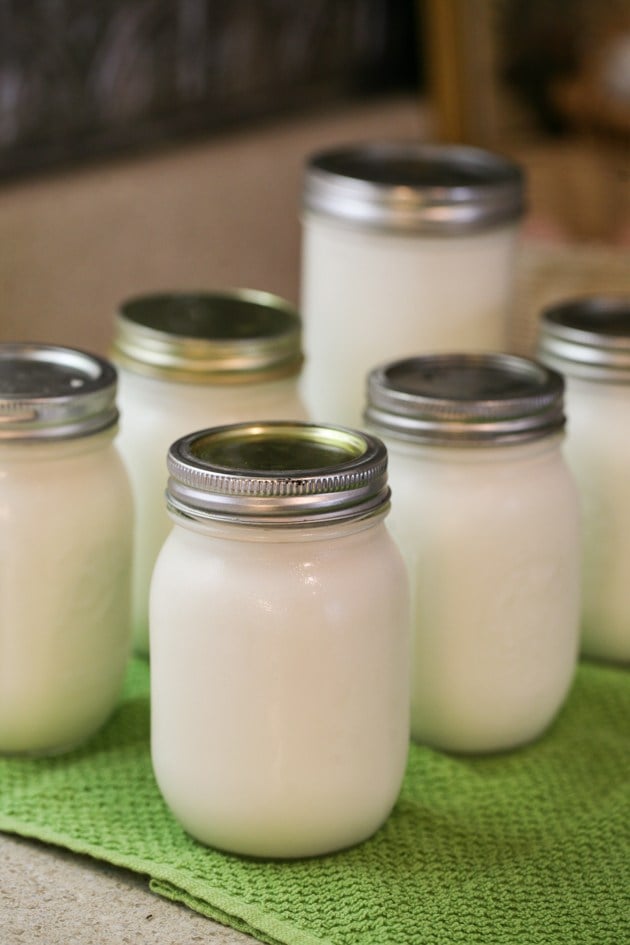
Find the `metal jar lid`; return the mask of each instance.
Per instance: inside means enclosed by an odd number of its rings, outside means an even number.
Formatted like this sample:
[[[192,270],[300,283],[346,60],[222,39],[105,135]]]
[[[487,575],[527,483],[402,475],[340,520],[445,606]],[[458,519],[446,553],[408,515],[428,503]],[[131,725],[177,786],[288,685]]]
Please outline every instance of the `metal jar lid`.
[[[630,296],[591,296],[569,300],[543,310],[539,324],[538,357],[547,364],[565,374],[603,382],[630,383]]]
[[[0,441],[23,440],[64,439],[88,435],[105,429],[115,424],[118,418],[116,403],[117,374],[113,366],[104,359],[77,349],[44,344],[24,343],[8,343],[0,345]]]
[[[375,368],[368,376],[368,400],[365,416],[378,432],[393,434],[398,438],[436,445],[474,446],[514,443],[540,438],[559,431],[564,427],[563,399],[564,381],[559,374],[530,359],[506,354],[439,354],[397,361]]]
[[[324,216],[370,228],[448,236],[491,228],[521,218],[525,208],[525,181],[523,172],[519,165],[497,154],[471,147],[456,145],[430,145],[412,142],[376,142],[344,147],[314,154],[307,163],[303,196],[304,209]]]
[[[195,432],[176,441],[169,450],[167,461],[168,469],[167,504],[171,510],[195,519],[214,518],[235,522],[271,525],[297,525],[339,522],[366,517],[387,508],[390,495],[387,479],[387,453],[382,441],[368,434],[341,427],[324,426],[303,422],[274,421],[231,424]]]
[[[301,321],[296,311],[285,300],[266,292],[250,290],[231,290],[223,292],[173,292],[140,296],[124,301],[116,317],[116,331],[112,354],[117,363],[134,371],[169,379],[200,383],[251,382],[287,376],[298,372],[302,361],[301,342]]]

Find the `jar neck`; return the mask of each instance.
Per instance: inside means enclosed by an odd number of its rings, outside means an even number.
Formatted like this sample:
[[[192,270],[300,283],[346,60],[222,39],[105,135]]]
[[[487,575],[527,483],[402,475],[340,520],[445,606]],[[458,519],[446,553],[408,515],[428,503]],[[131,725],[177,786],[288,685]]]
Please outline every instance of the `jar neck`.
[[[559,449],[565,437],[564,431],[559,431],[550,435],[523,442],[508,443],[504,442],[475,445],[436,445],[425,442],[406,440],[381,434],[391,454],[421,459],[430,462],[450,464],[500,464],[530,460],[549,455]]]
[[[3,461],[35,461],[71,457],[105,448],[111,445],[119,429],[116,424],[101,431],[87,435],[68,438],[53,438],[0,440],[0,454]]]
[[[276,524],[272,525],[252,522],[247,524],[218,518],[193,518],[176,511],[169,509],[168,514],[174,525],[194,534],[227,540],[274,543],[285,543],[311,541],[326,541],[358,534],[382,525],[389,511],[389,503],[369,514],[350,520],[340,522],[334,519],[330,521],[317,524],[299,523]]]

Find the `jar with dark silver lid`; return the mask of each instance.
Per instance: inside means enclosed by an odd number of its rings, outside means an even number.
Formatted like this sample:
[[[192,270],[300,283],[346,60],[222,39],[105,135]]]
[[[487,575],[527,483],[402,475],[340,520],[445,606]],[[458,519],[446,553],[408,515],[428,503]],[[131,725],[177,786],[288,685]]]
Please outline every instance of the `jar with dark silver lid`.
[[[612,294],[564,300],[544,310],[539,323],[538,357],[565,375],[568,424],[565,453],[580,490],[583,517],[582,652],[587,656],[621,662],[630,662],[630,499],[628,487],[630,479],[630,446],[625,432],[630,414],[630,297]]]
[[[126,472],[113,443],[118,416],[116,404],[116,371],[108,361],[77,349],[45,344],[16,343],[0,345],[0,566],[3,588],[0,605],[4,644],[2,661],[3,679],[0,695],[0,753],[50,753],[70,749],[94,733],[105,721],[117,703],[130,647],[130,590],[132,498]]]
[[[372,834],[387,817],[397,797],[405,767],[409,733],[409,617],[405,566],[383,522],[389,506],[385,448],[379,439],[352,429],[280,421],[229,425],[196,432],[178,440],[169,448],[167,500],[174,525],[156,562],[151,589],[152,756],[158,784],[173,813],[193,836],[205,843],[239,853],[268,857],[312,856],[355,844]]]
[[[410,578],[414,632],[412,670],[412,736],[418,741],[451,751],[486,752],[508,749],[536,738],[547,728],[563,702],[573,678],[577,652],[579,605],[579,520],[576,490],[560,450],[564,424],[562,376],[527,358],[500,354],[447,354],[411,358],[374,368],[368,378],[366,422],[387,444],[392,495],[391,530],[405,558]]]
[[[135,650],[146,655],[148,651],[148,587],[156,555],[170,527],[163,503],[163,458],[172,441],[191,429],[261,417],[268,419],[305,419],[305,411],[296,385],[302,361],[300,316],[288,302],[270,293],[251,290],[231,290],[220,292],[176,292],[139,296],[124,302],[117,313],[113,357],[120,374],[119,402],[122,414],[120,448],[130,473],[135,498],[136,532],[133,579],[133,629]]]
[[[525,174],[517,164],[497,154],[470,147],[409,142],[384,142],[352,145],[314,154],[307,162],[304,181],[301,307],[304,319],[306,361],[302,384],[311,415],[353,423],[361,416],[363,380],[368,369],[379,360],[400,358],[414,352],[506,350],[510,342],[510,307],[519,224],[525,210]]]

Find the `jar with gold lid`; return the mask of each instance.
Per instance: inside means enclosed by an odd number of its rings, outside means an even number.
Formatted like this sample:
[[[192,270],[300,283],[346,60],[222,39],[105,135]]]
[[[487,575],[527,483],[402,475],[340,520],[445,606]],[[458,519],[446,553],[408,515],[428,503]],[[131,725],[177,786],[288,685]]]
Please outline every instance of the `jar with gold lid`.
[[[193,433],[175,442],[169,450],[167,500],[174,525],[158,558],[153,576],[150,602],[152,753],[157,782],[173,813],[191,834],[204,843],[238,853],[266,857],[300,857],[326,853],[364,841],[385,821],[397,797],[406,764],[409,730],[408,588],[404,564],[384,524],[389,505],[385,448],[380,440],[358,431],[305,423],[277,422],[230,425]]]
[[[119,370],[119,400],[121,412],[120,448],[130,474],[135,498],[135,539],[133,581],[133,635],[135,651],[148,654],[148,591],[154,560],[170,527],[163,500],[163,460],[170,443],[191,429],[261,417],[265,419],[305,419],[305,411],[298,392],[297,381],[302,361],[300,319],[291,304],[269,293],[249,289],[219,292],[176,292],[139,296],[125,301],[118,310],[112,356]]]

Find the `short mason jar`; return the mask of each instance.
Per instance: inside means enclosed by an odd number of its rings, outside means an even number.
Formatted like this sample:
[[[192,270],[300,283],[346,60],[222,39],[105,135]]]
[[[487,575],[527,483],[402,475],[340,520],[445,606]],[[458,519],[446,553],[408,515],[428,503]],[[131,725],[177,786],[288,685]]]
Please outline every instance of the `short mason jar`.
[[[572,681],[577,658],[579,609],[579,520],[577,492],[560,450],[564,422],[562,377],[531,360],[509,355],[444,354],[403,360],[375,368],[369,375],[366,420],[387,444],[392,492],[391,530],[405,558],[410,576],[414,630],[412,670],[412,736],[416,741],[456,752],[491,752],[512,748],[535,739],[546,729],[563,703]]]
[[[233,290],[222,292],[179,292],[139,296],[122,303],[117,315],[112,357],[119,370],[119,402],[121,413],[119,446],[131,477],[135,510],[135,534],[132,600],[134,650],[144,656],[149,650],[148,599],[151,574],[159,550],[171,526],[164,505],[164,457],[171,443],[192,429],[253,419],[306,419],[306,413],[296,384],[302,362],[300,317],[288,302],[268,293],[251,290]]]
[[[230,425],[190,434],[170,447],[167,499],[174,526],[157,560],[150,592],[152,755],[158,786],[176,818],[200,842],[237,853],[266,857],[299,857],[321,854],[356,844],[371,835],[386,820],[398,795],[405,768],[409,735],[409,615],[406,567],[384,524],[389,504],[385,448],[378,439],[356,431],[302,423],[280,422]]]
[[[630,297],[608,295],[567,300],[543,311],[539,326],[538,357],[544,362],[564,374],[566,383],[567,436],[564,453],[580,488],[583,520],[582,653],[589,657],[622,662],[630,662],[630,443],[626,432],[630,416]]]
[[[525,203],[525,180],[521,167],[494,153],[457,145],[431,145],[409,142],[387,142],[343,147],[313,155],[307,163],[304,182],[301,298],[306,360],[301,382],[306,403],[314,419],[360,425],[365,375],[373,365],[419,353],[509,350],[512,344],[510,316],[519,229]]]
[[[117,420],[115,370],[107,361],[79,350],[50,344],[0,344],[0,625],[1,629],[0,686],[0,752],[46,754],[70,749],[92,735],[105,722],[117,702],[130,649],[130,588],[132,499],[126,471],[113,443]]]

